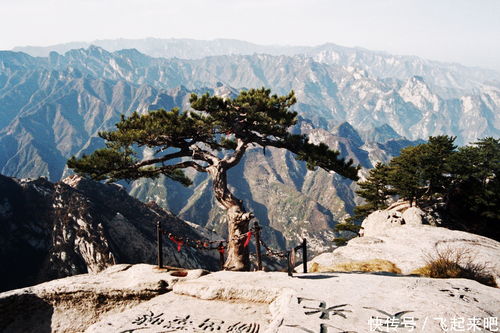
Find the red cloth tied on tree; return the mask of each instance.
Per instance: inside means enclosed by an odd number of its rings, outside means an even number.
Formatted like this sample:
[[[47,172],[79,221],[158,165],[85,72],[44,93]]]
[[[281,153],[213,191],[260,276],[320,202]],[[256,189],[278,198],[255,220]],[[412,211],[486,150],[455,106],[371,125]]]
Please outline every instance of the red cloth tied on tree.
[[[244,247],[247,247],[249,245],[252,234],[252,233],[250,230],[248,233],[247,231],[246,241],[245,239]]]
[[[217,249],[219,253],[224,254],[225,252],[225,248],[222,244],[222,242],[217,248]]]
[[[182,247],[184,244],[184,240],[181,240],[183,239],[177,240],[172,234],[171,236],[170,234],[169,239],[172,241],[177,244],[177,251],[180,252]]]

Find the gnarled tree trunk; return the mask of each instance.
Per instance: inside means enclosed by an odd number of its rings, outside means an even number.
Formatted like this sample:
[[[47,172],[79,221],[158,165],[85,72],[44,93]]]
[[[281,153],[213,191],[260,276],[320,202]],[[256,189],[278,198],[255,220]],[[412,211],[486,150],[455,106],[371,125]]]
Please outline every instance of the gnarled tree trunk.
[[[249,230],[249,223],[253,216],[251,213],[246,212],[242,201],[236,198],[229,190],[227,186],[227,169],[220,162],[206,169],[211,176],[213,183],[213,188],[216,200],[220,203],[227,212],[228,232],[228,239],[227,258],[223,269],[235,271],[247,271],[250,269],[249,250],[244,245],[246,239],[245,235]]]

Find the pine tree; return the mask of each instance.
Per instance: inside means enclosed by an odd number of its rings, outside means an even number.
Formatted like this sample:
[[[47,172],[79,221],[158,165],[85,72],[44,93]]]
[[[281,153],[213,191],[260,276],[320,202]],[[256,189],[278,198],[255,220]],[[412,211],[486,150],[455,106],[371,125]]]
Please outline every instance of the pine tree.
[[[423,176],[424,172],[420,165],[421,155],[423,154],[423,150],[421,146],[416,146],[414,147],[408,147],[401,150],[400,156],[394,157],[390,162],[390,167],[389,182],[394,188],[399,197],[409,201],[411,206],[425,191],[425,181]]]
[[[178,109],[152,111],[142,115],[134,113],[129,117],[123,117],[116,126],[117,130],[98,133],[106,142],[106,148],[100,149],[90,155],[79,158],[73,157],[68,161],[68,166],[80,174],[98,180],[116,181],[122,179],[129,181],[145,177],[155,178],[162,174],[187,186],[192,182],[183,173],[184,168],[192,168],[200,172],[208,173],[212,181],[213,192],[217,201],[227,212],[229,242],[228,247],[228,257],[224,266],[227,270],[249,270],[249,254],[242,237],[248,230],[252,214],[246,211],[241,200],[235,197],[228,187],[227,180],[227,171],[237,165],[250,146],[273,147],[286,149],[294,153],[297,160],[305,161],[308,169],[313,170],[319,167],[329,171],[334,171],[345,177],[356,180],[359,166],[354,166],[352,160],[346,161],[339,156],[339,152],[332,150],[325,144],[311,144],[306,135],[293,135],[288,130],[297,122],[297,113],[289,110],[296,101],[293,92],[285,96],[271,95],[269,89],[261,88],[241,92],[235,99],[226,99],[215,96],[192,94],[190,100],[191,106],[194,110],[182,112]],[[138,149],[145,147],[155,150],[153,156],[140,158]]]
[[[365,181],[358,182],[359,189],[355,192],[366,201],[366,204],[355,207],[355,214],[364,218],[372,212],[378,210],[387,208],[388,203],[388,199],[396,193],[389,184],[389,176],[390,168],[385,164],[378,162],[374,168],[370,170],[368,176]]]
[[[440,204],[434,206],[442,215],[444,226],[455,229],[459,229],[484,235],[496,239],[500,239],[499,225],[500,217],[500,139],[489,137],[456,150],[453,137],[443,135],[430,138],[427,143],[403,149],[398,157],[393,158],[386,166],[379,164],[371,170],[366,180],[358,183],[359,189],[356,193],[366,200],[365,204],[355,207],[355,214],[347,220],[347,225],[339,227],[337,231],[355,231],[349,229],[373,211],[385,208],[387,198],[393,195],[417,204]]]
[[[364,199],[365,203],[361,205],[357,205],[354,209],[354,214],[342,223],[335,224],[334,231],[344,237],[336,237],[334,240],[337,246],[345,245],[350,238],[360,235],[361,223],[369,214],[377,210],[384,209],[388,206],[388,200],[396,193],[389,184],[389,179],[388,179],[390,168],[386,165],[380,162],[378,162],[374,168],[370,170],[368,175],[365,181],[361,181],[357,183],[358,187],[356,194]]]
[[[451,181],[449,161],[456,147],[452,144],[456,138],[444,135],[444,136],[429,137],[428,143],[402,149],[400,155],[392,159],[389,164],[390,169],[389,182],[394,188],[395,192],[402,198],[410,201],[410,204],[415,203],[425,195],[427,198],[439,196],[443,197]]]
[[[468,146],[460,147],[451,161],[451,168],[453,181],[449,190],[449,212],[453,220],[449,222],[450,226],[489,236],[496,239],[500,239],[499,225],[500,221],[500,140],[489,137],[480,140]]]
[[[427,184],[427,194],[443,196],[449,187],[451,182],[451,173],[450,160],[457,147],[454,144],[456,137],[441,135],[442,136],[429,137],[428,143],[423,144],[424,151],[419,162],[420,166],[423,170],[423,177]]]

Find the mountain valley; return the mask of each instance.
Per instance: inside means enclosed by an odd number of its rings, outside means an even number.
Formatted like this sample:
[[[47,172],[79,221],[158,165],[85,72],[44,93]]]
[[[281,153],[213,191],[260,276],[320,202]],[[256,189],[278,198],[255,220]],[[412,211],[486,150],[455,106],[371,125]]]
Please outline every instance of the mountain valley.
[[[118,49],[132,45],[116,41],[113,53],[95,45],[84,49],[72,49],[63,54],[47,51],[44,57],[32,57],[22,52],[0,51],[0,174],[20,178],[44,176],[55,182],[71,174],[64,165],[69,157],[91,152],[104,145],[97,135],[99,131],[112,129],[122,114],[129,115],[134,111],[141,113],[155,109],[187,108],[190,92],[233,96],[241,89],[266,86],[279,95],[294,90],[299,102],[293,107],[299,114],[299,121],[292,131],[309,135],[314,143],[324,142],[341,152],[342,156],[352,159],[366,170],[399,154],[401,148],[423,142],[430,135],[446,134],[457,136],[457,143],[464,144],[486,136],[498,137],[500,133],[500,82],[498,73],[450,64],[437,63],[414,57],[393,56],[361,49],[351,49],[330,45],[314,48],[260,48],[254,45],[228,41],[208,42],[205,47],[179,40],[176,46],[144,46],[137,48],[148,55],[134,49]],[[306,237],[312,240],[314,254],[331,249],[333,236],[332,227],[350,214],[359,200],[354,193],[354,184],[339,176],[321,171],[311,172],[289,152],[255,147],[249,151],[240,164],[230,172],[229,182],[235,193],[255,215],[264,228],[263,238],[275,247],[284,248]],[[152,200],[182,218],[214,230],[224,235],[226,230],[223,211],[216,205],[212,195],[210,182],[205,176],[192,172],[193,185],[187,188],[168,179],[153,181],[142,180],[124,185],[132,195],[146,202]],[[54,47],[61,52],[67,49]]]

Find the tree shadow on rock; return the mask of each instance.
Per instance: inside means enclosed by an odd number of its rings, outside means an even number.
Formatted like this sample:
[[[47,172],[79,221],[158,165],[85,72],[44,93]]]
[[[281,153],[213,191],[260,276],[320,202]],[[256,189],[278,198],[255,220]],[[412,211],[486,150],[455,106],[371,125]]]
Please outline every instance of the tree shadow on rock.
[[[319,275],[321,274],[310,275],[306,273],[303,274],[305,275],[295,275],[294,277],[301,279],[325,279],[338,277],[339,276],[333,275]]]

